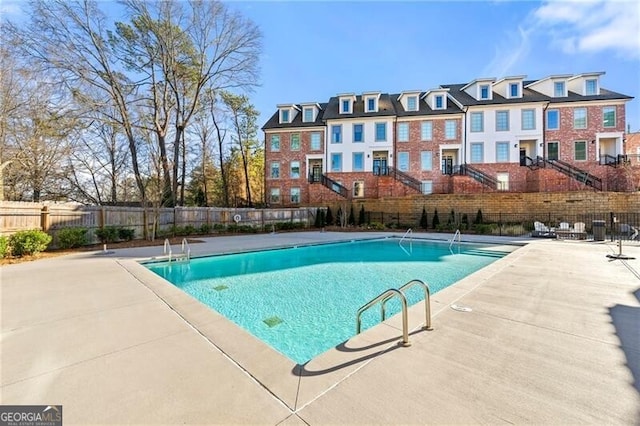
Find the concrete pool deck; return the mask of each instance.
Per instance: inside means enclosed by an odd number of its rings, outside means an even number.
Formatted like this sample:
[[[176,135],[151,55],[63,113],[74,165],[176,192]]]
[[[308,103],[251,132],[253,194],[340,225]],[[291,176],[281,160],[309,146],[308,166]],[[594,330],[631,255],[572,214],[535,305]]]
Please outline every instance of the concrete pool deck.
[[[420,303],[410,309],[411,347],[399,348],[400,322],[397,317],[366,331],[300,367],[135,262],[160,254],[161,247],[116,250],[113,254],[83,253],[0,267],[0,404],[63,404],[64,424],[200,424],[243,423],[260,424],[447,423],[640,424],[640,243],[625,243],[623,252],[637,259],[622,262],[605,257],[618,251],[611,242],[526,240],[530,243],[432,297],[433,331],[421,331],[425,311]],[[204,243],[190,245],[194,255],[352,239],[389,233],[302,233],[204,238]],[[453,303],[471,308],[469,313],[449,308]],[[496,243],[525,242],[502,237],[492,239]],[[444,240],[451,235],[415,234]]]

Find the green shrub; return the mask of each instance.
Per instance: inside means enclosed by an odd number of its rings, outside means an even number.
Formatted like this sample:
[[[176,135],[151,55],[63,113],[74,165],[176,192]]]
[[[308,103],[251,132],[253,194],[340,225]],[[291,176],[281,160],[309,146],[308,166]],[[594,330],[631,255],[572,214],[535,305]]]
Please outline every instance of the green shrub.
[[[4,258],[8,256],[10,253],[8,241],[7,237],[3,236],[0,236],[0,258]]]
[[[65,228],[60,230],[57,234],[58,240],[58,246],[63,249],[74,248],[80,247],[88,243],[87,234],[87,229],[83,228]]]
[[[425,229],[425,230],[428,229],[428,219],[426,211],[426,210],[423,206],[423,209],[419,224],[420,228]]]
[[[483,223],[483,217],[481,209],[478,209],[474,223],[474,224],[478,225]]]
[[[327,225],[329,226],[334,225],[334,220],[332,211],[330,207],[327,207],[326,216],[325,218],[326,224]]]
[[[111,243],[117,241],[118,237],[118,227],[108,226],[107,227],[96,229],[95,232],[96,237],[100,240],[101,243]]]
[[[118,237],[120,240],[129,241],[133,240],[135,235],[135,230],[130,228],[119,228],[118,231]]]
[[[211,233],[212,229],[212,226],[209,224],[205,224],[207,223],[200,225],[199,233],[202,234],[206,235]]]
[[[33,255],[41,252],[45,250],[52,239],[52,237],[43,231],[37,230],[29,230],[27,231],[20,231],[10,236],[8,241],[12,254],[16,256]]]
[[[355,217],[354,212],[353,205],[351,205],[350,212],[348,218],[348,225],[354,226],[356,222],[355,221]]]
[[[371,222],[369,225],[369,229],[376,230],[384,230],[385,228],[384,224],[383,224],[379,222]]]
[[[365,212],[364,205],[361,205],[361,208],[359,212],[358,222],[358,226],[362,226],[364,225],[366,220],[365,216]]]
[[[440,223],[437,209],[435,209],[433,218],[432,223],[433,228],[436,229],[437,229]]]
[[[192,225],[186,225],[183,229],[183,233],[182,235],[188,236],[196,233],[196,228]]]

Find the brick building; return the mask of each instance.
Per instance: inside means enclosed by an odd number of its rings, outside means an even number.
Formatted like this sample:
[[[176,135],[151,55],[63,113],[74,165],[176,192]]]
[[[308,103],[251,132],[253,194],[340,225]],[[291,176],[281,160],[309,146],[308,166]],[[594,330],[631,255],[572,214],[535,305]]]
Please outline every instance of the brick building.
[[[427,91],[410,90],[397,94],[374,92],[338,94],[325,103],[281,104],[264,126],[266,159],[265,175],[266,201],[271,205],[302,205],[362,198],[372,199],[417,194],[498,192],[543,192],[584,190],[625,191],[638,189],[629,168],[637,168],[638,163],[628,161],[625,150],[625,105],[632,97],[601,88],[600,79],[604,73],[586,73],[577,75],[556,75],[537,80],[526,80],[525,76],[477,79],[468,83],[443,85]]]

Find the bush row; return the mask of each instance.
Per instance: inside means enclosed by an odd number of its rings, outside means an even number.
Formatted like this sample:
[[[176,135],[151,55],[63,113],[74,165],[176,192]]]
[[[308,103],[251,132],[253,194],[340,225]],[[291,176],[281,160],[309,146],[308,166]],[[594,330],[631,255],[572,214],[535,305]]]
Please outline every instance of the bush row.
[[[45,250],[52,239],[52,237],[43,231],[37,230],[27,230],[25,231],[20,231],[8,237],[0,237],[0,258],[4,258],[12,255],[18,257],[29,255],[34,255]]]

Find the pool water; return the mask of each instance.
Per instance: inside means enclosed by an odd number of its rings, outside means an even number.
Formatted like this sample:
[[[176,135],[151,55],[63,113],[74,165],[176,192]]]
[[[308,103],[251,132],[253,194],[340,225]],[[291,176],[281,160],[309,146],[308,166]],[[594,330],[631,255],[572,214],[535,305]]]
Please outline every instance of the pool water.
[[[355,334],[356,314],[360,307],[387,289],[399,287],[412,279],[420,279],[429,285],[432,294],[454,283],[505,255],[505,251],[498,251],[486,245],[463,245],[451,251],[448,244],[433,242],[403,242],[401,246],[396,238],[298,247],[192,259],[189,263],[152,263],[145,266],[248,331],[297,363],[302,364],[323,352],[347,340]],[[362,315],[363,330],[380,322],[380,309],[372,308]],[[416,285],[405,294],[411,306],[424,298],[424,291]],[[387,318],[400,311],[400,303],[395,298],[387,303]]]

